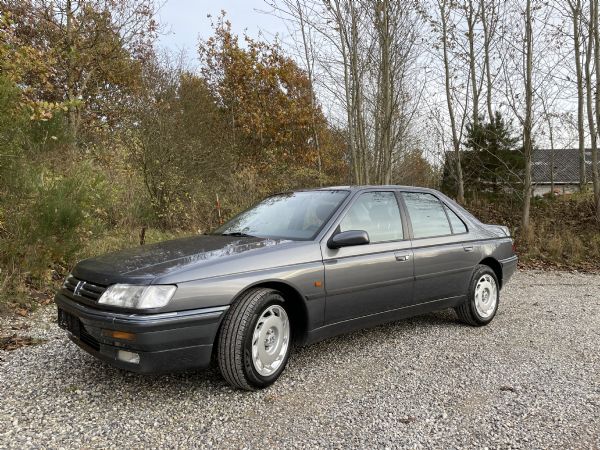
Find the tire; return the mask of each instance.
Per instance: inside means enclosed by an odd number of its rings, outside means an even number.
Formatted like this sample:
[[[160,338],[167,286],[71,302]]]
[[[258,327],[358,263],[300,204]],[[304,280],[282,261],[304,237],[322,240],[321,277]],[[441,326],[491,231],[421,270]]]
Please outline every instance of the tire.
[[[467,299],[464,303],[454,308],[460,321],[472,326],[481,326],[489,324],[496,314],[500,299],[500,290],[498,280],[494,271],[488,265],[477,265],[474,271],[469,285],[469,289]]]
[[[225,317],[218,336],[217,353],[218,365],[223,376],[232,386],[246,390],[255,390],[264,388],[274,383],[282,373],[288,361],[292,342],[292,331],[289,319],[289,311],[284,298],[279,291],[266,288],[253,288],[242,295],[231,307]]]

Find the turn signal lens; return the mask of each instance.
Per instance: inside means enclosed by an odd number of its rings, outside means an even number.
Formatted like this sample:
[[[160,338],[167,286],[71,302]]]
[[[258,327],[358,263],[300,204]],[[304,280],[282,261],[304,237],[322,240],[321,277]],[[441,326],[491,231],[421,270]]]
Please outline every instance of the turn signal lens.
[[[131,341],[135,340],[136,336],[134,333],[125,332],[121,331],[113,330],[102,330],[103,337],[104,336],[109,337],[117,339],[127,340]]]

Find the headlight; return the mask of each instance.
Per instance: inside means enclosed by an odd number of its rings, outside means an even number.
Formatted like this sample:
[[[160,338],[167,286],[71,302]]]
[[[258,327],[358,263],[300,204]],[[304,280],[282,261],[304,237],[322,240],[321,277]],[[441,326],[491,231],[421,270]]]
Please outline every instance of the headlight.
[[[176,286],[167,285],[142,286],[122,284],[116,284],[109,287],[102,295],[98,301],[98,303],[136,309],[140,309],[157,308],[165,306],[173,296],[176,290]]]

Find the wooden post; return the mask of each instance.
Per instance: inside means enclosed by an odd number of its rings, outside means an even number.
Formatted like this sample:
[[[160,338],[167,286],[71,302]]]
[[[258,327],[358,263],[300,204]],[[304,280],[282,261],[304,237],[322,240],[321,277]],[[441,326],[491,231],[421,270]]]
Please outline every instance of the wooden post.
[[[219,225],[222,225],[223,221],[222,222],[221,208],[218,192],[216,195],[216,207],[218,215]]]

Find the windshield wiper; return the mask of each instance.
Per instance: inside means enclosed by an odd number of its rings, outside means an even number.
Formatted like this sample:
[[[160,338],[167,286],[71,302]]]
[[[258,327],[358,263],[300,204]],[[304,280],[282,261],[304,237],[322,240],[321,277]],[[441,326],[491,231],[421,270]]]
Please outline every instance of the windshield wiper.
[[[252,238],[257,236],[242,232],[230,232],[228,233],[221,233],[222,236],[226,236],[243,237],[250,237]]]

